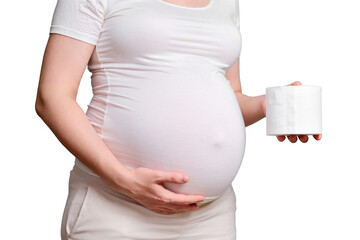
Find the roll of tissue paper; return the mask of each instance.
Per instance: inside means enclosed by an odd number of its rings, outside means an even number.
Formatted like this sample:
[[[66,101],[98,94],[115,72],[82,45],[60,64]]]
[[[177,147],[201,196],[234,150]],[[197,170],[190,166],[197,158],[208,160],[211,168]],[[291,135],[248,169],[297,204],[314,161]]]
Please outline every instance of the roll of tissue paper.
[[[311,86],[302,85],[298,86],[283,86],[266,88],[266,131],[268,136],[281,135],[307,135],[322,134],[322,107],[321,92],[322,90],[320,86]]]

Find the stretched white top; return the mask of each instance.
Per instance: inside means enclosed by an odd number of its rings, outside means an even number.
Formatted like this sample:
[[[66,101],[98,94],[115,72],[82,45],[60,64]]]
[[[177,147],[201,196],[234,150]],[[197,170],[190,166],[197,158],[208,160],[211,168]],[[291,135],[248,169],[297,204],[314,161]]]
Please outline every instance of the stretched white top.
[[[92,44],[96,46],[88,65],[94,95],[85,114],[101,138],[121,163],[130,168],[145,167],[161,170],[186,173],[191,179],[185,184],[164,183],[164,186],[176,192],[190,194],[204,194],[208,202],[220,196],[231,183],[238,172],[245,151],[245,128],[240,107],[230,83],[225,77],[226,70],[237,61],[241,50],[241,35],[239,29],[238,0],[212,0],[204,7],[186,7],[159,0],[58,0],[54,13],[49,33],[59,33]],[[76,158],[75,163],[85,171],[96,175]]]

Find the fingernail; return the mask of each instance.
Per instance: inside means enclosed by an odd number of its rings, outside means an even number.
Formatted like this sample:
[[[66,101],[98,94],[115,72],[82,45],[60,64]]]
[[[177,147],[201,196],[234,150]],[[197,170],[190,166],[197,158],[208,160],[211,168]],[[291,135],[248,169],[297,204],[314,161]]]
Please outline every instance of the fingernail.
[[[183,183],[184,182],[188,181],[189,178],[187,176],[183,175],[182,178]]]

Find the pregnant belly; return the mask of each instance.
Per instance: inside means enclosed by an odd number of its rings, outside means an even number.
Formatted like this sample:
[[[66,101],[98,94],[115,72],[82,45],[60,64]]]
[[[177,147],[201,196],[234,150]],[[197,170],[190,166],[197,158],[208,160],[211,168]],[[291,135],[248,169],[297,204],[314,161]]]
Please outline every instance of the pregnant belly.
[[[110,94],[104,122],[102,138],[122,164],[130,168],[143,167],[166,171],[180,172],[188,175],[190,179],[186,184],[178,184],[165,182],[163,186],[176,193],[193,194],[203,194],[208,202],[220,196],[232,182],[240,168],[245,148],[245,127],[240,109],[233,91],[228,81],[222,74],[208,74],[207,77],[191,74],[168,78],[161,78],[146,80],[129,89],[127,95]],[[117,90],[113,86],[112,91]]]

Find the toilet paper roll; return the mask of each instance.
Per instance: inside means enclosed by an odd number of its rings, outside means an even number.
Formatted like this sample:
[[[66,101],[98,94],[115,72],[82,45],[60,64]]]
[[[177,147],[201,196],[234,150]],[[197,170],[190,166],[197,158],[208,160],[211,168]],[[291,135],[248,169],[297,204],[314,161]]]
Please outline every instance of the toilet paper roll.
[[[322,134],[322,107],[321,92],[322,90],[320,86],[311,86],[302,85],[298,86],[283,86],[266,88],[266,130],[268,136],[281,135],[305,135]]]

